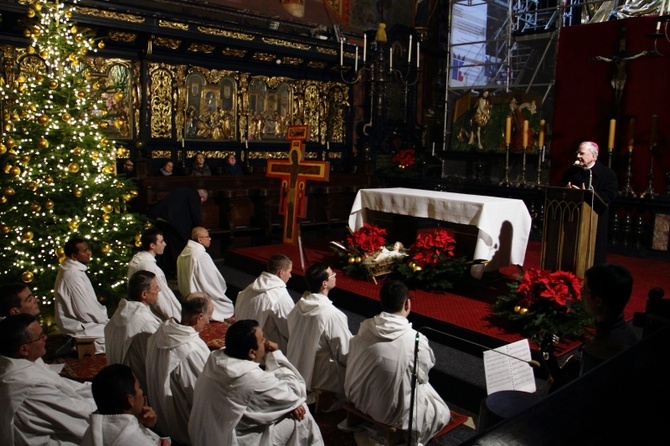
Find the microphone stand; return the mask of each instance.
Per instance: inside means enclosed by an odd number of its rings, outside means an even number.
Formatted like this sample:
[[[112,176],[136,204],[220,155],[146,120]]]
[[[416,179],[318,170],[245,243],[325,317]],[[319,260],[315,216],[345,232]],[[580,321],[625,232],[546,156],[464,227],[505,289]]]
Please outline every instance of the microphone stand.
[[[411,387],[411,395],[409,413],[410,417],[408,427],[408,446],[412,446],[412,435],[414,415],[415,397],[416,393],[417,375],[417,367],[418,359],[419,343],[420,337],[419,332],[417,329],[415,338],[414,359],[412,376]]]

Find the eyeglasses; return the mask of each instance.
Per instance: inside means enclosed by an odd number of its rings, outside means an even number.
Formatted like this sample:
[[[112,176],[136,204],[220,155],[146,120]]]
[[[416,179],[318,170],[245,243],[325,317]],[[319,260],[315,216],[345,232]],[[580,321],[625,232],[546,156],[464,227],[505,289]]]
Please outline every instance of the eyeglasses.
[[[337,274],[335,273],[331,274],[328,278],[329,281],[331,278],[335,278]]]
[[[29,344],[43,340],[47,338],[46,334],[42,331],[37,338],[28,342],[23,343],[25,344]]]

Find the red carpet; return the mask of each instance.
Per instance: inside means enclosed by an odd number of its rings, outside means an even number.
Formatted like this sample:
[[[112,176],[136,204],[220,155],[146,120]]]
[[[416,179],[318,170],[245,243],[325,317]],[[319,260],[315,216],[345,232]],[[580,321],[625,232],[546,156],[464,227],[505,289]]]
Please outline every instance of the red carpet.
[[[432,293],[421,291],[412,291],[412,309],[413,313],[506,342],[513,342],[523,338],[519,333],[509,332],[498,326],[493,325],[488,319],[493,304],[497,296],[509,292],[504,280],[496,280],[489,284],[483,283],[481,288],[462,291],[458,294],[450,293]],[[644,311],[649,288],[661,287],[670,292],[670,277],[667,273],[668,262],[636,258],[610,254],[607,261],[623,264],[630,270],[634,278],[633,294],[625,312],[626,319],[631,319],[634,313]],[[331,265],[337,273],[337,287],[370,299],[378,300],[379,285],[375,285],[372,281],[363,281],[350,278],[337,268],[337,257],[323,242],[318,245],[311,245],[306,249],[307,263],[323,262]],[[294,274],[302,275],[297,247],[285,245],[267,245],[233,250],[230,254],[243,256],[263,265],[269,256],[277,252],[282,252],[290,256],[294,261]],[[540,242],[530,242],[524,266],[539,268],[541,251]],[[507,267],[499,272],[511,279],[519,270],[515,267]],[[577,342],[563,344],[559,350],[569,350],[580,344]]]

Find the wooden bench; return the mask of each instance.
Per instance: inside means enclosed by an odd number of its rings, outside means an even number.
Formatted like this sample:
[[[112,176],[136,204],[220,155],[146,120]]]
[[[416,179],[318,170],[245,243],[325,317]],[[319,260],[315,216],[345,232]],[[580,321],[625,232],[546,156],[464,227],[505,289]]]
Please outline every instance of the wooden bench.
[[[343,407],[347,414],[347,424],[350,428],[365,423],[367,423],[375,428],[385,440],[385,445],[396,445],[406,442],[407,432],[395,426],[386,424],[375,420],[366,414],[362,412],[350,403],[346,403]]]

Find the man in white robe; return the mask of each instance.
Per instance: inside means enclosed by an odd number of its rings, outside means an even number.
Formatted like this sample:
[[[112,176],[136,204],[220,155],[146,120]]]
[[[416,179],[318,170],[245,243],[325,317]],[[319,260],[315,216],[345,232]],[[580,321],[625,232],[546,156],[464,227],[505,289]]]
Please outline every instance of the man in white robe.
[[[195,227],[192,231],[191,238],[177,259],[177,274],[179,290],[183,297],[196,292],[206,293],[214,305],[214,313],[212,319],[216,321],[224,321],[232,317],[234,313],[234,306],[232,302],[226,295],[227,286],[223,277],[206,250],[210,246],[211,238],[207,229],[203,227]]]
[[[107,313],[106,307],[99,303],[91,281],[86,274],[87,266],[91,259],[91,251],[86,241],[79,238],[74,238],[67,241],[64,247],[66,259],[60,264],[54,287],[55,309],[56,324],[64,335],[75,337],[90,337],[97,338],[95,343],[96,353],[105,353],[104,328],[109,319]]]
[[[212,353],[196,384],[193,408],[189,422],[189,433],[193,446],[235,445],[244,446],[297,445],[324,445],[320,431],[305,404],[305,389],[303,380],[295,368],[288,362],[275,343],[267,341],[256,321],[242,320],[233,324],[226,333],[225,348]],[[259,365],[262,360],[265,364],[265,371]]]
[[[29,314],[35,316],[40,315],[40,309],[37,298],[33,294],[26,284],[17,282],[0,286],[0,320],[8,316],[23,313]]]
[[[291,277],[292,263],[290,258],[282,254],[275,254],[268,260],[266,270],[248,286],[238,294],[235,304],[235,314],[238,319],[250,319],[258,321],[267,339],[274,342],[278,343],[280,350],[287,351],[289,334],[287,320],[288,315],[294,307],[294,303],[287,289],[286,284]]]
[[[304,379],[308,392],[319,389],[334,393],[341,403],[344,398],[344,383],[350,339],[352,335],[349,329],[346,315],[334,306],[327,296],[330,290],[336,286],[336,275],[329,266],[314,263],[305,273],[305,278],[309,291],[305,293],[288,316],[289,338],[287,356],[290,362],[297,368]],[[313,403],[313,394],[307,401]],[[339,408],[338,402],[331,409]]]
[[[409,430],[411,391],[416,337],[419,336],[419,344],[416,382],[412,443],[425,444],[445,427],[450,419],[450,409],[428,381],[428,373],[435,363],[435,357],[426,337],[413,330],[407,318],[411,310],[411,301],[407,287],[401,281],[388,281],[381,287],[380,296],[383,312],[361,324],[358,334],[351,339],[345,383],[346,397],[354,406],[374,419],[383,423],[396,426],[403,430]]]
[[[179,321],[181,316],[181,304],[173,292],[169,287],[166,277],[162,269],[158,265],[156,261],[156,255],[163,255],[166,245],[162,232],[157,227],[151,227],[143,232],[141,237],[142,251],[134,255],[129,264],[128,279],[136,272],[142,270],[149,271],[155,274],[160,290],[157,302],[151,306],[152,311],[163,321],[173,318]]]
[[[146,369],[145,364],[147,339],[159,328],[161,322],[153,313],[149,307],[157,301],[159,289],[155,275],[147,271],[137,271],[130,279],[128,287],[128,299],[122,299],[116,311],[105,328],[105,336],[107,360],[107,364],[123,364],[129,366],[138,379],[143,390],[146,389]]]
[[[46,336],[34,316],[27,314],[10,315],[0,323],[0,445],[18,445],[16,446],[54,444],[70,446],[78,446],[89,424],[89,416],[95,409],[90,385],[63,378],[49,368],[41,359],[46,352]]]
[[[137,379],[133,374],[129,367],[121,364],[116,364],[104,367],[94,378],[92,384],[92,391],[95,402],[98,408],[97,412],[91,415],[89,427],[85,433],[81,446],[169,446],[171,442],[167,439],[162,439],[148,428],[154,427],[156,423],[156,415],[152,408],[147,405],[146,399]]]
[[[193,402],[193,394],[196,382],[210,355],[210,350],[199,334],[209,323],[213,310],[212,302],[205,294],[195,293],[188,296],[183,302],[181,324],[174,320],[167,320],[148,340],[146,361],[148,393],[158,417],[157,431],[181,444],[191,444],[188,432],[188,422]]]

